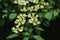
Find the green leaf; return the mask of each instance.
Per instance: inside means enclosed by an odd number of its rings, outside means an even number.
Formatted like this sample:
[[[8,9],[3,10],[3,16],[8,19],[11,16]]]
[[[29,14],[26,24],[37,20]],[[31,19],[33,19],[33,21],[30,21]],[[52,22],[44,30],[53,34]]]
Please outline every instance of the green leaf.
[[[45,18],[49,20],[49,22],[52,18],[52,13],[46,13],[45,16]]]
[[[50,9],[54,7],[50,5],[49,6],[45,6],[46,9]]]
[[[29,28],[25,27],[24,30],[27,31],[28,29]]]
[[[51,3],[50,4],[54,5],[55,3],[55,1],[53,0],[47,0]]]
[[[17,34],[12,34],[8,36],[7,39],[11,39],[17,37],[19,35]]]
[[[24,32],[23,35],[27,36],[31,35],[27,32]]]
[[[60,14],[56,11],[53,12],[54,17],[58,16]]]
[[[7,18],[7,14],[5,14],[2,16],[3,20],[6,16]]]
[[[37,40],[44,40],[41,36],[37,35],[32,36]]]
[[[29,29],[30,34],[33,30],[32,28],[29,28]]]
[[[38,30],[44,31],[41,27],[34,27]]]
[[[44,17],[44,13],[39,13],[38,16],[39,14],[39,18],[43,18]]]
[[[12,13],[9,15],[9,19],[12,20],[18,15],[16,13]]]
[[[24,37],[23,40],[29,40],[29,37]]]
[[[7,13],[8,12],[6,8],[5,10],[1,11]]]

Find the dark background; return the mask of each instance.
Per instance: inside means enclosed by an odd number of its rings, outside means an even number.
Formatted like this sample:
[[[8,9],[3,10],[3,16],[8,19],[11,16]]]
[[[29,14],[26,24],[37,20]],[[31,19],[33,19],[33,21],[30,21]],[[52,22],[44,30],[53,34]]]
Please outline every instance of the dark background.
[[[45,30],[45,32],[42,32],[42,36],[46,39],[44,40],[60,40],[60,15],[59,17],[54,20],[53,19],[50,23],[50,26],[48,28],[44,28]]]

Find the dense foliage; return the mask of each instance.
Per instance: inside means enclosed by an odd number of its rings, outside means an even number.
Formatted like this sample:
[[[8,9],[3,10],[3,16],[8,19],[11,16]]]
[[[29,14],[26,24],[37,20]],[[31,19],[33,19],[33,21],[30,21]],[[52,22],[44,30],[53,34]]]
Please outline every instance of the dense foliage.
[[[45,31],[44,30],[42,27],[42,25],[47,26],[49,26],[49,22],[52,20],[56,19],[56,17],[59,17],[60,7],[60,1],[58,0],[54,1],[56,0],[0,0],[0,26],[1,26],[5,25],[3,24],[7,22],[5,20],[6,18],[10,20],[8,21],[13,21],[14,23],[14,24],[11,29],[11,35],[7,36],[6,39],[11,39],[22,35],[22,39],[25,40],[30,40],[28,39],[33,38],[37,40],[45,40],[43,39],[45,38],[41,37],[41,31]]]

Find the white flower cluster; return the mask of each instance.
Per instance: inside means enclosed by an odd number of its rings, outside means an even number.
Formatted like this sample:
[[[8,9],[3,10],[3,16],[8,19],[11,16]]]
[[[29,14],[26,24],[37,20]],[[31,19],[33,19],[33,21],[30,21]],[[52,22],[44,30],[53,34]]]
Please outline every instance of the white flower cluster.
[[[24,0],[14,0],[14,2],[13,3],[21,5],[25,5],[30,2],[32,2],[36,4],[39,3],[39,0],[26,0],[28,1]]]
[[[29,3],[29,1],[23,0],[14,0],[14,2],[13,3],[21,5],[27,5],[25,4]]]
[[[23,31],[23,25],[24,25],[26,21],[26,17],[29,18],[28,21],[29,23],[34,25],[35,26],[39,24],[41,24],[41,23],[38,19],[38,15],[37,15],[34,13],[29,13],[28,15],[24,14],[22,14],[22,13],[18,15],[16,21],[14,22],[16,25],[16,26],[12,28],[12,30],[14,33],[18,33]],[[44,0],[41,2],[38,1],[40,0],[14,0],[13,4],[14,3],[20,5],[24,5],[23,9],[20,9],[20,11],[26,11],[24,12],[31,11],[29,12],[34,11],[38,11],[39,9],[43,9],[44,7],[49,5],[49,3],[48,2],[44,2]],[[29,7],[27,6],[26,8],[26,4],[30,2],[37,4],[36,5]]]
[[[48,6],[50,4],[47,2],[41,2],[39,3],[45,6]]]
[[[24,19],[28,16],[25,14],[20,14],[16,17],[19,19],[16,19],[15,24],[20,24],[20,25],[24,24],[26,20]]]
[[[21,25],[24,25],[26,21],[26,17],[30,18],[28,20],[28,22],[34,25],[35,26],[42,23],[39,21],[38,20],[38,15],[37,15],[34,13],[29,13],[28,15],[24,14],[19,14],[17,17],[16,21],[14,22],[16,25],[16,26],[12,28],[12,30],[14,33],[18,33],[23,31],[23,26]]]
[[[24,31],[23,30],[23,26],[19,27],[21,28],[17,28],[13,27],[12,30],[12,32],[17,33]]]
[[[29,0],[29,1],[34,3],[37,4],[39,3],[39,0]]]
[[[23,31],[23,26],[20,25],[22,25],[26,22],[25,18],[28,16],[25,14],[20,14],[16,17],[19,19],[16,19],[15,24],[16,24],[16,28],[14,27],[13,26],[12,30],[14,33],[18,33],[18,31],[21,32]]]
[[[29,11],[38,11],[38,9],[42,9],[46,6],[49,6],[49,3],[47,2],[41,1],[43,2],[39,2],[39,0],[15,0],[13,3],[20,5],[24,5],[23,9],[20,9],[20,11],[26,11],[24,12]],[[26,6],[24,6],[30,2],[37,3],[37,5],[29,7],[26,8]]]
[[[32,14],[28,14],[28,18],[30,18],[28,21],[28,22],[33,24],[34,26],[42,23],[39,21],[38,20],[38,15],[35,15],[33,12]]]
[[[20,9],[20,11],[25,11],[25,12],[29,10],[30,11],[38,11],[38,9],[43,9],[44,7],[45,6],[39,4],[37,5],[26,8],[25,5],[23,9]]]
[[[48,2],[44,2],[44,0],[41,2],[38,1],[40,0],[14,0],[13,3],[21,5],[25,5],[30,2],[37,4],[49,5],[49,3]]]

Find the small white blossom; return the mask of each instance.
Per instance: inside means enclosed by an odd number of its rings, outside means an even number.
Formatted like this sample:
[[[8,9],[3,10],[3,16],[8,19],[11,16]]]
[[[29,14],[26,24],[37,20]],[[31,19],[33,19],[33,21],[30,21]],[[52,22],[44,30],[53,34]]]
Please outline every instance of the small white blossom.
[[[33,23],[33,22],[30,18],[28,21],[29,23]]]
[[[38,17],[38,15],[35,16]]]
[[[39,21],[37,21],[37,24],[41,24],[41,22]]]
[[[23,30],[23,27],[21,27],[17,30],[20,32],[24,31]]]
[[[31,14],[29,12],[28,17],[31,17]]]
[[[12,31],[15,33],[20,33],[16,30]]]
[[[42,5],[40,5],[41,10],[43,8],[45,7]]]
[[[38,24],[34,23],[33,23],[34,26]]]

